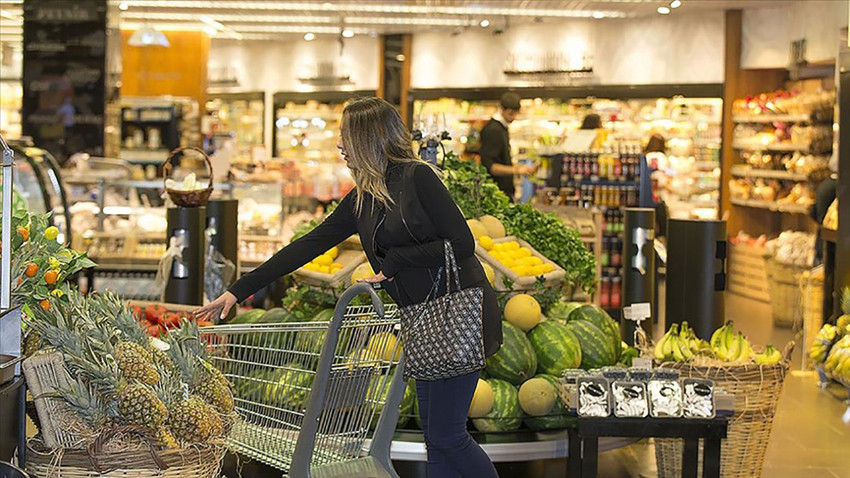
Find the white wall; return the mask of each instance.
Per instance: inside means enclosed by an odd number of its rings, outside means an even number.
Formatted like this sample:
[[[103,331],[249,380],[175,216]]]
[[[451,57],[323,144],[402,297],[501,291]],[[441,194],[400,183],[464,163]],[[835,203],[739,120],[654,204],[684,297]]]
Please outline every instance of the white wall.
[[[748,69],[765,68],[785,68],[790,64],[790,42],[805,38],[807,42],[807,60],[813,62],[836,59],[840,41],[840,29],[848,26],[848,2],[843,0],[806,0],[781,8],[745,10],[743,14],[742,59],[742,68]]]
[[[311,77],[316,75],[316,65],[321,62],[334,62],[338,68],[337,73],[350,75],[354,89],[376,89],[378,85],[378,67],[379,43],[377,38],[357,37],[346,39],[341,56],[339,42],[335,39],[320,37],[310,43],[299,38],[291,41],[248,41],[242,42],[214,41],[211,47],[208,65],[211,71],[225,67],[234,69],[240,84],[240,89],[246,90],[285,91],[312,91],[310,87],[299,82],[298,77]]]
[[[721,11],[698,15],[681,15],[628,20],[571,20],[563,22],[511,27],[501,35],[494,35],[488,30],[473,29],[455,36],[443,33],[424,33],[413,35],[411,87],[418,88],[506,86],[512,82],[503,72],[510,53],[541,55],[548,53],[566,53],[575,48],[585,49],[590,57],[597,84],[705,83],[723,82],[724,16]]]

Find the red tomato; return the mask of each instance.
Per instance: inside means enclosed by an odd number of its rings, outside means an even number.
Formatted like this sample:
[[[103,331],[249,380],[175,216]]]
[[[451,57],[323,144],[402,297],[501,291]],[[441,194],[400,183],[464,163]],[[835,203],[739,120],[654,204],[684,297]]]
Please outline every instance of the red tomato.
[[[158,324],[167,328],[179,327],[181,322],[181,318],[180,314],[172,312],[168,312],[161,317]]]
[[[152,323],[159,323],[161,319],[167,312],[167,311],[163,306],[156,304],[145,307],[144,312],[145,317]]]
[[[148,326],[146,331],[148,335],[152,336],[153,337],[159,337],[162,331],[160,327],[157,325],[152,324]]]
[[[198,327],[207,327],[215,325],[210,321],[202,321],[198,320],[197,323]]]
[[[144,318],[143,311],[141,307],[137,305],[133,305],[131,306],[131,310],[132,312],[134,317],[138,319],[142,319]]]

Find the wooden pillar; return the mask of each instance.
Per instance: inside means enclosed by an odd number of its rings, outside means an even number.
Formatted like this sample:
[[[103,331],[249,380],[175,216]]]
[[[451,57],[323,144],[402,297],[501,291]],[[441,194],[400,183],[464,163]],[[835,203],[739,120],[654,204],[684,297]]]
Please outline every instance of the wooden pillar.
[[[788,74],[786,69],[741,69],[742,34],[742,10],[726,10],[725,15],[725,64],[723,110],[721,174],[720,189],[721,193],[720,216],[727,220],[727,230],[730,235],[735,235],[740,229],[756,235],[776,230],[781,226],[781,215],[770,211],[735,206],[730,203],[729,182],[731,178],[731,166],[740,162],[738,152],[733,147],[733,141],[735,124],[732,119],[733,105],[734,100],[745,96],[773,91],[783,87]]]
[[[835,299],[840,301],[842,288],[850,286],[850,51],[840,51],[838,65],[839,114],[838,177],[836,189],[836,196],[838,200],[838,226],[835,255],[835,262],[834,285]]]

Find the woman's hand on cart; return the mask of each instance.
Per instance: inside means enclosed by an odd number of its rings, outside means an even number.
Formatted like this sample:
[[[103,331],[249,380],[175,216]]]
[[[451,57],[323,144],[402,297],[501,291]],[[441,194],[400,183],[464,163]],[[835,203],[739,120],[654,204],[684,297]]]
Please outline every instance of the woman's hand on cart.
[[[382,271],[379,271],[376,275],[369,277],[357,280],[357,282],[363,282],[373,284],[378,284],[384,281],[392,281],[392,278],[388,278],[384,275]]]
[[[203,320],[215,323],[217,319],[222,319],[226,317],[233,306],[237,304],[237,299],[235,295],[228,291],[226,291],[219,297],[205,306],[199,308],[192,313],[197,320]]]

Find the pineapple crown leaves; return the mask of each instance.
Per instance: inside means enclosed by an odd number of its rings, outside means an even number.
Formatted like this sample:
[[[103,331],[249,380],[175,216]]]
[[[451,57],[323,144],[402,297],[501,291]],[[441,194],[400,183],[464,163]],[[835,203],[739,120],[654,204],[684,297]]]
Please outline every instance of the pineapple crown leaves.
[[[103,426],[108,418],[115,418],[117,415],[117,411],[114,406],[104,402],[95,388],[84,382],[79,376],[77,379],[69,384],[67,388],[57,390],[61,396],[74,411],[90,426],[95,429]]]
[[[173,371],[162,369],[158,369],[160,379],[158,383],[152,386],[154,391],[167,409],[171,410],[173,406],[180,402],[187,400],[189,396],[189,387],[181,380],[181,376]]]

